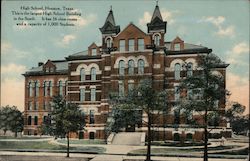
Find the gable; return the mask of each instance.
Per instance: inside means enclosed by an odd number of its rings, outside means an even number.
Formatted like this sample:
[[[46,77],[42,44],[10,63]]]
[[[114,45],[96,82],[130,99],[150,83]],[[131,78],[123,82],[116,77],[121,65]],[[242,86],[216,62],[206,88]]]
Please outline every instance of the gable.
[[[122,39],[130,38],[143,37],[147,36],[148,35],[136,26],[134,24],[130,23],[128,26],[117,35],[117,38]]]

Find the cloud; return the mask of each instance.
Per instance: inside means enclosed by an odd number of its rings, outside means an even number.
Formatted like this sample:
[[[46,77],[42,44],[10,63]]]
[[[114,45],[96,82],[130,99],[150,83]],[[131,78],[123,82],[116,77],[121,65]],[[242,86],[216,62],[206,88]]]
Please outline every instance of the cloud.
[[[174,11],[169,11],[164,8],[162,8],[161,12],[162,18],[163,20],[168,22],[169,25],[173,24],[175,21],[174,17],[175,15],[176,14],[180,12],[176,10]],[[151,21],[152,15],[150,12],[146,11],[145,11],[142,18],[139,18],[139,25],[144,27],[148,23]]]
[[[1,81],[1,106],[5,106],[8,105],[13,106],[11,105],[17,106],[18,109],[22,111],[24,110],[24,79],[21,80],[17,79],[6,79],[3,81]]]
[[[2,43],[1,44],[1,53],[3,53],[3,54],[8,52],[6,51],[9,51],[11,49],[12,45],[10,43],[4,42]]]
[[[72,21],[76,26],[81,27],[86,26],[96,21],[97,18],[96,14],[88,14],[90,15],[86,15],[85,17],[75,15],[67,17],[71,19],[75,19],[78,20],[74,22]]]
[[[17,65],[13,63],[9,63],[11,64],[3,65],[1,67],[1,74],[16,73],[20,73],[18,74],[25,72],[27,68],[26,67],[26,66],[21,65]]]
[[[239,102],[241,104],[247,107],[245,113],[249,113],[249,82],[247,77],[242,77],[237,75],[233,73],[228,72],[227,75],[227,81],[226,79],[227,85],[227,89],[232,93],[229,99],[231,101]]]
[[[233,26],[230,26],[226,28],[219,27],[219,29],[216,33],[217,35],[222,36],[234,36],[235,33],[234,28]]]
[[[236,54],[248,53],[249,51],[249,46],[246,42],[242,42],[237,44],[233,47],[232,52]]]
[[[27,58],[30,54],[31,56],[31,52],[27,51],[14,47],[11,43],[5,42],[1,42],[1,46],[2,46],[1,50],[1,54],[6,57],[7,56],[12,56],[16,58]]]
[[[208,22],[214,25],[217,29],[218,30],[214,33],[217,35],[221,37],[227,36],[232,37],[235,35],[235,30],[234,26],[230,25],[232,26],[226,26],[228,27],[223,26],[223,25],[226,20],[227,19],[223,16],[214,17],[212,16],[207,16],[209,17],[204,17],[200,20],[198,22],[200,23],[204,22]]]
[[[75,37],[77,36],[71,35],[65,35],[62,40],[62,43],[66,45],[67,45],[72,41],[77,38]]]

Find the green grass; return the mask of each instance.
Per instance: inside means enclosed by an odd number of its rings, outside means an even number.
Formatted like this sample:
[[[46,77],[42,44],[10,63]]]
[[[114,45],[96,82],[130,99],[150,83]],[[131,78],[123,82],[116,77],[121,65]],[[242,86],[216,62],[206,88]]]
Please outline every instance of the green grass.
[[[225,152],[217,153],[216,154],[230,155],[248,155],[249,149],[250,148],[245,148],[245,149],[234,151]]]
[[[70,144],[106,144],[105,140],[93,139],[95,140],[86,140],[83,139],[79,140],[70,140]],[[60,143],[67,144],[67,140],[63,140],[65,139],[61,140],[56,140]]]
[[[66,146],[50,144],[49,145],[48,141],[11,141],[0,141],[0,149],[10,149],[8,150],[14,149],[12,150],[17,149],[22,150],[27,149],[32,150],[59,150],[66,151]],[[105,148],[99,147],[91,147],[85,146],[87,147],[70,147],[70,150],[82,152],[95,153],[103,153],[105,150]]]
[[[0,136],[0,139],[21,139],[22,141],[22,139],[26,140],[33,139],[45,139],[50,137],[46,137],[32,136],[24,136],[20,137],[8,136]]]

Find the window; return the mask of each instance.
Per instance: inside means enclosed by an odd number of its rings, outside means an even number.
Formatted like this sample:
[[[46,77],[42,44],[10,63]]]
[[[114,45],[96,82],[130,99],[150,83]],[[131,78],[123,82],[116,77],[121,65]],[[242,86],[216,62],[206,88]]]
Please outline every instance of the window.
[[[47,81],[44,81],[44,85],[43,83],[44,89],[44,96],[47,96],[48,94],[48,88]]]
[[[85,79],[85,70],[86,69],[82,68],[80,70],[80,81],[84,81]]]
[[[176,51],[180,51],[180,47],[181,49],[180,44],[181,43],[177,43],[175,44],[174,45],[174,50]]]
[[[144,62],[141,58],[138,62],[138,74],[144,74]]]
[[[91,101],[96,101],[96,89],[94,88],[92,88],[90,92],[91,92]]]
[[[47,108],[47,102],[45,100],[43,103],[43,110],[46,110]]]
[[[144,39],[138,39],[138,51],[143,51],[144,49]]]
[[[52,81],[49,81],[49,87],[50,95],[51,97],[53,93],[52,82]]]
[[[193,99],[193,90],[192,89],[188,89],[187,92],[187,99],[189,99],[189,100]]]
[[[125,61],[124,60],[120,60],[119,63],[119,75],[124,75],[125,73]]]
[[[38,97],[39,95],[39,82],[37,80],[35,83],[35,96]]]
[[[178,80],[180,79],[180,76],[181,66],[178,62],[176,65],[175,63],[175,70],[174,68],[175,72],[175,79]]]
[[[43,119],[43,123],[46,123],[47,117],[48,116],[44,116]]]
[[[180,97],[180,94],[179,87],[177,86],[174,87],[175,93],[175,101],[178,101]]]
[[[85,90],[86,89],[82,88],[80,90],[80,100],[81,102],[85,101]]]
[[[63,84],[61,80],[59,82],[59,95],[62,96],[63,94]]]
[[[40,102],[36,101],[34,106],[34,110],[38,110],[39,108],[39,103]]]
[[[180,134],[178,133],[174,133],[174,141],[180,141]]]
[[[192,63],[188,63],[187,66],[187,77],[191,77],[193,74],[193,64]]]
[[[122,81],[120,81],[118,85],[118,88],[119,96],[124,96],[124,82]]]
[[[157,33],[154,37],[154,44],[157,46],[161,45],[160,44],[160,35],[158,34]]]
[[[133,75],[134,73],[134,61],[133,60],[129,60],[128,63],[128,73],[129,75]]]
[[[95,133],[94,132],[90,132],[89,135],[89,139],[95,139]]]
[[[36,115],[34,118],[34,125],[38,125],[38,117]]]
[[[94,114],[94,110],[90,110],[89,118],[89,122],[90,124],[94,124],[95,122]]]
[[[92,57],[93,56],[97,55],[97,51],[96,48],[93,48],[91,52],[92,53]]]
[[[92,67],[91,70],[91,80],[94,81],[96,80],[96,68]]]
[[[125,51],[125,40],[120,40],[119,43],[119,47],[121,52]]]
[[[46,67],[46,72],[49,72],[50,70],[50,68],[48,67]]]
[[[130,82],[128,84],[128,92],[132,91],[134,87],[134,83]]]
[[[134,39],[129,39],[129,51],[134,51],[135,47],[134,44],[134,42],[135,44]]]
[[[175,110],[174,113],[174,124],[180,124],[180,111],[179,110]]]
[[[112,47],[112,43],[111,38],[109,38],[106,40],[107,48],[111,48]]]
[[[29,94],[28,94],[30,98],[33,94],[32,83],[33,82],[29,82],[28,87]]]
[[[28,103],[28,110],[32,110],[32,102],[30,100]]]
[[[32,123],[32,116],[28,116],[28,125],[31,125]]]

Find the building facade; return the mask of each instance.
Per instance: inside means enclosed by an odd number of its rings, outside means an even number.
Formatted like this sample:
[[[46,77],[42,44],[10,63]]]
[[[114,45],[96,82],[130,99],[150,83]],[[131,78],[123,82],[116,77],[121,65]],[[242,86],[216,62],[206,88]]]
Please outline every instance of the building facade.
[[[80,131],[72,137],[76,137],[88,139],[106,139],[105,127],[112,108],[109,104],[109,96],[110,92],[117,92],[121,95],[125,95],[134,87],[138,86],[141,80],[146,79],[151,79],[156,90],[161,90],[165,89],[172,94],[167,98],[171,106],[171,110],[165,115],[161,115],[154,124],[153,131],[156,140],[174,140],[179,137],[197,140],[202,140],[203,129],[195,128],[191,128],[188,124],[187,120],[183,114],[177,113],[174,109],[176,101],[180,98],[180,94],[176,90],[180,82],[188,76],[194,74],[197,70],[199,55],[212,53],[212,49],[197,45],[187,43],[178,36],[173,41],[165,41],[165,35],[167,31],[167,22],[163,21],[158,4],[156,6],[151,20],[147,25],[148,31],[146,33],[132,23],[128,24],[121,32],[120,26],[116,25],[112,9],[108,15],[104,24],[100,29],[102,36],[102,44],[98,46],[97,44],[93,43],[84,51],[70,55],[63,60],[59,61],[54,61],[48,60],[45,64],[41,63],[24,74],[25,78],[25,126],[24,133],[34,135],[39,134],[38,127],[49,114],[51,97],[58,94],[64,96],[68,102],[78,104],[86,115],[86,126],[85,131]],[[229,133],[230,129],[226,128],[226,121],[220,120],[217,127],[214,131],[219,134]],[[218,67],[216,73],[225,78],[227,64],[223,64],[222,66]],[[223,116],[225,109],[225,101],[221,100],[217,102]],[[133,131],[146,131],[146,126],[142,125],[133,129]],[[202,119],[197,114],[192,117],[202,124]],[[184,64],[188,64],[188,68],[183,68]]]

